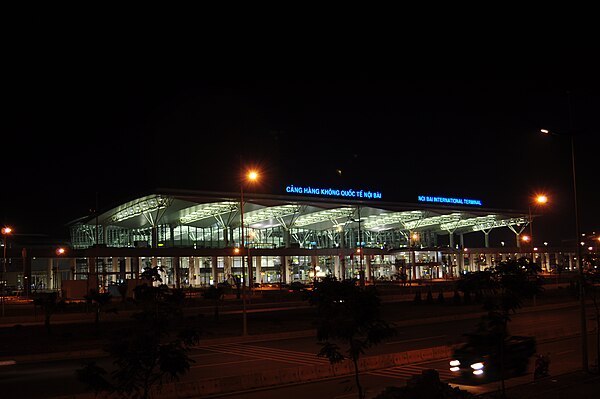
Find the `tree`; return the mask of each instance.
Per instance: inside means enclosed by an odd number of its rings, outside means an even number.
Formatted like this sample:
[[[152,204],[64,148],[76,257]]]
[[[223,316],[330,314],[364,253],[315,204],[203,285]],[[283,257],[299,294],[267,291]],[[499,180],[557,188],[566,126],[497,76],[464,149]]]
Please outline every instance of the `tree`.
[[[95,323],[96,329],[98,329],[100,318],[100,314],[102,311],[116,313],[117,309],[116,308],[106,309],[106,308],[111,302],[112,295],[107,292],[101,293],[95,289],[90,289],[89,293],[84,297],[88,303],[91,303],[95,305]]]
[[[369,348],[380,343],[384,340],[395,335],[396,331],[393,326],[380,318],[380,306],[381,302],[375,287],[371,286],[364,288],[359,287],[356,279],[338,281],[335,277],[328,276],[319,281],[315,282],[314,290],[310,292],[308,299],[310,305],[317,307],[317,336],[321,349],[317,355],[328,358],[332,364],[340,362],[346,359],[350,359],[354,365],[355,379],[359,399],[364,399],[364,394],[360,383],[358,362],[360,357]]]
[[[50,323],[52,315],[58,311],[63,309],[67,306],[63,298],[59,299],[57,292],[51,292],[49,293],[40,293],[35,296],[33,300],[34,306],[40,306],[44,313],[44,324],[48,335],[52,335],[51,325]]]
[[[212,300],[214,304],[214,317],[215,321],[219,321],[219,305],[223,298],[224,293],[223,288],[215,286],[216,285],[211,285],[203,294],[204,298],[208,300]]]
[[[150,284],[146,283],[135,288],[135,300],[141,311],[133,314],[134,323],[129,327],[115,333],[106,349],[113,360],[114,369],[108,371],[92,362],[77,371],[78,379],[86,384],[97,393],[107,392],[126,398],[149,398],[151,390],[156,386],[159,390],[164,382],[175,381],[188,371],[193,360],[187,354],[191,346],[198,342],[199,335],[194,325],[183,317],[182,307],[185,296],[182,290],[169,288],[165,285],[154,286],[153,283],[161,279],[157,268],[147,268],[142,275]]]

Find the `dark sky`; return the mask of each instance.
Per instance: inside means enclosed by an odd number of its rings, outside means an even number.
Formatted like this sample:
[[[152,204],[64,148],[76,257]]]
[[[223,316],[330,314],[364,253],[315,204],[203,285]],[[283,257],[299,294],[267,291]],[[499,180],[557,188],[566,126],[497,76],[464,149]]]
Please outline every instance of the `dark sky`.
[[[3,186],[0,201],[0,221],[23,234],[67,235],[64,224],[94,209],[97,194],[101,211],[158,187],[238,192],[240,163],[258,165],[264,174],[261,185],[251,190],[282,195],[287,184],[339,188],[352,187],[380,191],[384,201],[416,202],[417,194],[481,199],[486,207],[526,210],[534,192],[547,192],[551,202],[535,225],[540,238],[554,242],[574,236],[570,138],[545,136],[538,133],[542,126],[567,134],[574,127],[581,231],[600,230],[598,162],[600,143],[600,80],[591,74],[559,73],[520,79],[503,79],[490,76],[456,80],[411,78],[392,80],[363,79],[313,80],[190,78],[169,71],[140,74],[75,67],[21,72],[12,76],[4,92],[7,124],[3,130]]]

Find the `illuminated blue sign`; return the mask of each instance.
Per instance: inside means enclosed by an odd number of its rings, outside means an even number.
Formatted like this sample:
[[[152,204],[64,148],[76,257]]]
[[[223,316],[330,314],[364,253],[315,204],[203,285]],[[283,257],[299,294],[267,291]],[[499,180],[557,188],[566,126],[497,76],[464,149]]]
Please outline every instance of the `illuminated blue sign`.
[[[365,190],[361,190],[349,189],[343,190],[328,188],[317,188],[308,186],[308,187],[290,185],[285,188],[286,193],[315,195],[326,196],[332,196],[356,198],[369,199],[381,199],[382,196],[381,192],[376,192]]]
[[[480,200],[461,198],[434,197],[432,196],[418,196],[418,201],[423,202],[441,203],[446,204],[472,205],[482,206],[482,201]]]

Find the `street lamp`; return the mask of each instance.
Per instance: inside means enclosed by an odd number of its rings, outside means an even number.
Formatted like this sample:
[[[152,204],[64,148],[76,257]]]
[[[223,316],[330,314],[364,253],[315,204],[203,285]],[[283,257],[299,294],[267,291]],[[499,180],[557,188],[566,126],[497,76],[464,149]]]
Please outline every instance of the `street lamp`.
[[[532,263],[535,263],[534,243],[533,228],[533,221],[531,208],[531,204],[530,202],[528,206],[529,212],[529,225],[531,245],[532,249],[532,254],[531,252],[532,257],[531,259]],[[545,195],[541,194],[536,196],[533,202],[536,205],[543,205],[547,203],[549,198]]]
[[[258,180],[258,173],[251,169],[246,175],[242,177],[240,184],[240,208],[241,230],[240,248],[242,264],[242,291],[243,313],[243,336],[247,336],[247,315],[246,306],[245,273],[245,254],[244,217],[244,197],[243,193],[244,183],[248,181],[252,182]],[[251,261],[248,259],[248,280],[251,280]],[[249,282],[249,286],[251,290],[251,285]]]
[[[588,362],[587,327],[585,303],[584,293],[585,295],[584,283],[585,279],[583,271],[583,265],[581,259],[581,254],[579,242],[580,238],[577,197],[576,170],[574,136],[572,131],[567,135],[570,139],[573,189],[574,205],[575,231],[575,237],[576,263],[578,267],[579,277],[580,320],[581,334],[581,352],[582,367],[583,371],[588,372],[589,370]],[[547,129],[540,129],[542,134],[562,137],[564,134],[558,134]]]
[[[5,293],[5,274],[7,270],[6,267],[7,259],[6,255],[7,245],[7,237],[11,234],[12,230],[10,227],[6,226],[2,228],[3,242],[3,268],[2,277],[0,278],[0,282],[2,290],[1,295],[0,301],[2,302],[2,316],[4,316],[5,312],[4,306],[5,298],[4,299]]]
[[[56,253],[58,257],[56,259],[56,265],[54,268],[53,282],[54,288],[58,291],[60,291],[60,287],[58,282],[59,266],[59,258],[66,254],[66,249],[62,247],[60,247],[56,249]]]

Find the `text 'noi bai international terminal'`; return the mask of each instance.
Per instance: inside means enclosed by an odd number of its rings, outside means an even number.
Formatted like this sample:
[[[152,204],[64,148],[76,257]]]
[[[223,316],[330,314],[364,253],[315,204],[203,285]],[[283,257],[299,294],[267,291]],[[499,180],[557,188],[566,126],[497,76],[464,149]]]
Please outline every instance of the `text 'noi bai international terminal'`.
[[[227,281],[232,284],[241,279],[244,285],[310,282],[319,277],[330,275],[340,279],[356,278],[366,285],[378,280],[414,280],[455,278],[464,272],[482,270],[503,260],[535,254],[536,261],[548,272],[559,265],[572,269],[574,255],[550,247],[533,248],[521,243],[519,237],[529,225],[531,216],[526,212],[483,208],[482,201],[474,199],[420,196],[412,203],[386,202],[380,192],[287,186],[281,195],[246,193],[222,193],[165,189],[156,191],[98,214],[72,221],[70,247],[63,253],[23,255],[23,265],[7,275],[15,286],[23,286],[22,281],[30,281],[32,289],[60,290],[68,296],[81,279],[86,281],[86,289],[96,285],[105,288],[130,280],[138,280],[145,267],[159,267],[163,283],[176,287],[202,287]],[[489,234],[495,229],[509,229],[513,238],[497,248],[490,248]],[[480,235],[482,245],[476,248],[464,247],[465,235]]]

